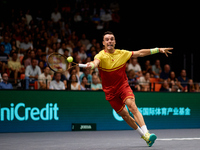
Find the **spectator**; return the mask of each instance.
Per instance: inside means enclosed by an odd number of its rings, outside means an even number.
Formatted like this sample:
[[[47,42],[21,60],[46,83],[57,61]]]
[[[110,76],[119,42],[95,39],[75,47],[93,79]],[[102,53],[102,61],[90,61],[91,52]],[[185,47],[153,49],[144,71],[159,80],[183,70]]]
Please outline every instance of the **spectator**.
[[[145,65],[145,69],[142,71],[144,75],[145,74],[148,72],[149,72],[151,77],[154,77],[152,70],[152,68],[149,60],[146,60]]]
[[[169,88],[170,88],[172,92],[174,92],[179,91],[177,90],[182,87],[180,87],[180,82],[178,80],[175,75],[175,73],[176,72],[172,71],[171,70],[169,78],[167,80],[169,84]]]
[[[3,81],[0,83],[0,89],[13,89],[12,84],[10,83],[8,83],[8,74],[7,73],[3,73],[2,76]]]
[[[145,76],[140,77],[138,81],[139,81],[139,85],[141,86],[141,91],[149,91],[150,89],[150,84],[149,86],[150,82],[150,73],[148,72],[146,72]]]
[[[141,77],[142,75],[142,73],[140,65],[139,66],[137,58],[133,58],[133,56],[130,60],[131,63],[128,64],[128,72],[130,70],[134,70],[136,75],[136,77]]]
[[[66,46],[64,42],[61,44],[61,48],[58,49],[58,53],[62,54],[63,56],[64,52],[65,48],[66,50]]]
[[[47,65],[44,69],[44,74],[43,72],[40,76],[39,74],[38,81],[38,89],[49,89],[50,83],[52,79],[50,75],[49,76],[50,70],[50,69]]]
[[[192,79],[189,79],[188,82],[189,85],[187,86],[189,87],[188,91],[191,92],[200,92],[199,89],[199,84],[197,82],[195,85]]]
[[[168,92],[172,90],[169,88],[169,85],[167,81],[168,80],[164,80],[164,81],[161,88],[160,87],[160,92]]]
[[[33,50],[33,46],[31,42],[30,43],[29,38],[27,35],[24,40],[24,42],[20,43],[20,49],[21,53],[24,53],[28,50]]]
[[[30,14],[30,9],[28,9],[25,15],[26,19],[26,23],[28,26],[31,20],[32,20],[32,16]]]
[[[95,73],[92,77],[91,91],[92,90],[102,90],[102,84],[98,82],[101,80],[99,78]]]
[[[54,24],[54,27],[57,28],[59,27],[59,22],[61,19],[61,13],[59,12],[57,7],[53,10],[55,11],[51,13],[51,18]]]
[[[71,56],[69,54],[69,50],[68,49],[64,49],[64,56],[69,57],[67,56]]]
[[[9,42],[9,37],[7,36],[4,37],[4,42],[1,42],[2,46],[3,44],[5,49],[4,53],[9,55],[12,49],[12,47],[10,43]]]
[[[160,74],[162,71],[160,64],[160,60],[158,59],[156,60],[154,65],[152,65],[152,73],[153,73],[155,78],[159,78],[160,76]]]
[[[40,67],[38,66],[37,65],[37,61],[36,59],[32,59],[31,61],[31,65],[27,66],[25,72],[26,85],[26,89],[29,89],[29,83],[34,83],[35,81],[36,79],[37,81],[38,77],[41,73]]]
[[[25,69],[28,65],[31,65],[31,60],[34,59],[35,59],[35,52],[36,51],[32,50],[31,49],[30,54],[26,60],[25,58],[24,65]],[[36,58],[36,65],[38,65],[38,60]]]
[[[87,78],[88,77],[84,76],[81,78],[81,82],[82,81],[80,86],[81,88],[81,90],[90,90],[90,84],[89,86]]]
[[[17,61],[17,53],[15,52],[11,54],[12,58],[8,63],[8,67],[10,70],[10,77],[13,78],[14,78],[14,83],[17,84],[17,80],[20,76],[23,72],[24,74],[24,69],[19,61]]]
[[[49,89],[54,90],[65,90],[65,86],[63,82],[61,80],[61,73],[56,72],[54,76],[55,76],[55,80],[54,80],[50,82],[50,86]]]
[[[110,13],[109,14],[109,10],[106,9],[105,14],[104,13],[101,17],[102,22],[103,21],[105,29],[108,29],[109,28],[109,24],[111,20],[112,22],[112,17]]]
[[[80,40],[81,44],[86,46],[87,48],[88,44],[90,44],[90,41],[87,39],[85,34],[82,34],[82,38]]]
[[[87,57],[87,55],[85,51],[85,47],[82,45],[80,48],[79,52],[78,50],[78,54],[80,57],[82,62],[84,62]]]
[[[182,69],[184,70],[181,70],[180,76],[178,78],[178,82],[179,80],[181,85],[181,89],[184,93],[184,90],[186,93],[187,89],[188,79],[186,75],[186,70]]]
[[[84,73],[80,75],[80,82],[82,82],[82,78],[85,76],[87,79],[88,83],[92,83],[92,75],[90,73],[90,69],[86,68],[84,68]]]
[[[67,88],[67,79],[65,75],[63,74],[61,74],[61,79],[60,79],[64,84],[66,90]],[[53,80],[57,79],[55,77],[55,73],[53,79]]]
[[[138,84],[137,78],[135,76],[135,71],[131,69],[131,70],[128,71],[128,82],[130,86],[133,91],[140,91],[140,86]]]
[[[167,79],[169,78],[170,72],[170,67],[167,63],[164,67],[164,70],[161,72],[160,77],[160,81],[162,82]]]
[[[77,23],[82,21],[82,16],[81,18],[80,12],[76,12],[74,16],[74,22],[76,22]]]
[[[38,65],[40,68],[42,74],[44,71],[44,62],[42,61],[40,61]]]
[[[6,72],[5,71],[7,67],[8,59],[9,59],[8,55],[4,53],[5,49],[4,45],[0,44],[0,70],[1,68],[2,72]]]
[[[69,79],[71,83],[70,86],[72,91],[73,90],[81,90],[80,83],[79,85],[78,79],[76,75],[77,74],[72,74]]]

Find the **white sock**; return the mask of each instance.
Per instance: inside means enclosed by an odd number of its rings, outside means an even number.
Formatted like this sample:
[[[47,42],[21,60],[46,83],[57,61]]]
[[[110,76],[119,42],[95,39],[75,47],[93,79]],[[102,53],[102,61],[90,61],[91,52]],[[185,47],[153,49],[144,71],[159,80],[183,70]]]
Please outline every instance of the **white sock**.
[[[140,127],[139,127],[135,130],[142,136],[144,136],[144,134]]]
[[[143,125],[141,128],[141,129],[145,135],[148,131],[148,130],[146,126],[147,125]]]

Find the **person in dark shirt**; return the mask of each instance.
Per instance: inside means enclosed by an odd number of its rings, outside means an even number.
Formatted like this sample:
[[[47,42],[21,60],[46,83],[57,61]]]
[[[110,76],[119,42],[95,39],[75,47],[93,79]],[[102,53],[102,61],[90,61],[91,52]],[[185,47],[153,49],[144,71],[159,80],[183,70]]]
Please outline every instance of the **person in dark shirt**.
[[[5,70],[7,67],[8,59],[9,59],[8,55],[4,53],[5,49],[5,46],[2,44],[0,44],[0,70],[2,70],[2,72],[5,72]]]
[[[170,74],[170,67],[167,63],[164,67],[164,70],[161,72],[160,77],[160,81],[162,82],[167,79],[169,78]]]
[[[179,77],[178,76],[178,81],[180,81],[181,85],[181,89],[182,91],[186,91],[187,89],[188,79],[186,75],[186,70],[182,69],[184,70],[181,70],[181,73]]]
[[[167,81],[168,80],[164,80],[161,88],[160,87],[160,92],[169,92],[170,90],[169,85]]]
[[[13,89],[12,84],[10,83],[8,83],[8,74],[7,73],[3,73],[2,76],[3,81],[0,83],[0,89]]]

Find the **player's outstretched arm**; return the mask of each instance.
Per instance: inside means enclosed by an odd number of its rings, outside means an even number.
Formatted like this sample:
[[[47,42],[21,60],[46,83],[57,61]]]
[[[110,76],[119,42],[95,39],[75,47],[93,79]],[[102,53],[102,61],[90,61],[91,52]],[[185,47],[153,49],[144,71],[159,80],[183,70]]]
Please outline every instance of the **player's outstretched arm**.
[[[92,69],[98,67],[98,66],[100,62],[101,61],[97,59],[93,59],[95,60],[87,63],[87,68],[91,68]]]
[[[168,53],[171,54],[173,53],[168,50],[172,50],[174,48],[155,48],[153,49],[142,49],[137,51],[133,51],[133,57],[142,57],[153,54],[160,53],[165,53],[165,54],[168,58]]]

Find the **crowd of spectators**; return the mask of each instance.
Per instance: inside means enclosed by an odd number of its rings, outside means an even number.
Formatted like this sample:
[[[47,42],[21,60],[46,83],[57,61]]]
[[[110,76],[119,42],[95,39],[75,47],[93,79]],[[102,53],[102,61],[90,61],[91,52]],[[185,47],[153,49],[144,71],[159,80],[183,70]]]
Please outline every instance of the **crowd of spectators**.
[[[59,73],[53,73],[47,65],[47,59],[49,54],[56,52],[63,54],[67,57],[72,55],[75,63],[86,63],[93,60],[96,54],[103,49],[101,42],[102,42],[102,33],[107,30],[112,29],[112,32],[116,30],[120,24],[120,10],[119,3],[115,1],[109,3],[90,3],[85,0],[83,1],[77,1],[74,6],[67,4],[54,7],[50,14],[46,16],[43,15],[44,11],[39,9],[33,13],[34,10],[28,9],[12,9],[9,17],[9,21],[5,20],[1,22],[0,27],[0,68],[1,72],[0,77],[2,81],[0,84],[0,89],[22,88],[29,89],[37,81],[37,89],[64,90],[102,90],[101,80],[99,76],[97,68],[93,70],[76,68],[71,69],[63,74]],[[151,78],[157,78],[159,83],[163,83],[160,89],[162,91],[186,91],[199,92],[199,85],[193,83],[192,79],[188,79],[186,75],[186,70],[182,70],[178,79],[167,63],[162,70],[160,63],[160,60],[156,60],[154,64],[148,60],[144,63],[144,68],[141,67],[136,58],[131,58],[127,63],[127,75],[129,84],[134,91],[150,91],[151,87],[150,82]],[[11,85],[8,81],[8,77],[12,83]]]

